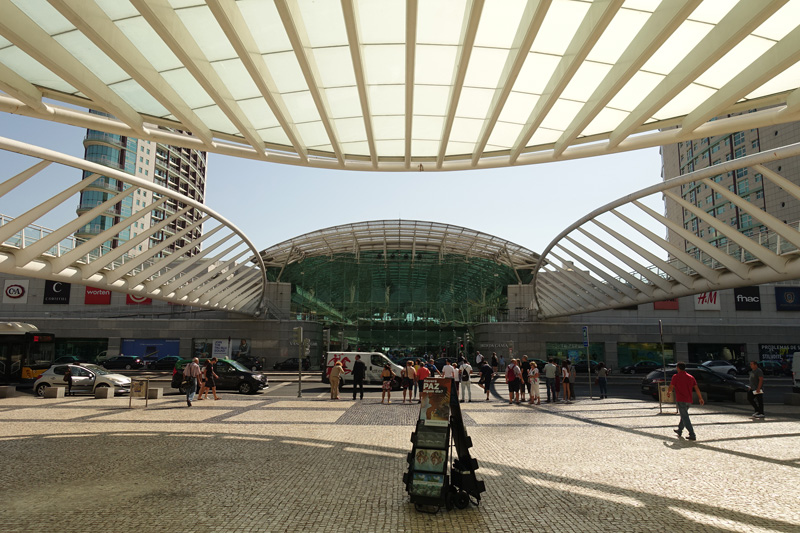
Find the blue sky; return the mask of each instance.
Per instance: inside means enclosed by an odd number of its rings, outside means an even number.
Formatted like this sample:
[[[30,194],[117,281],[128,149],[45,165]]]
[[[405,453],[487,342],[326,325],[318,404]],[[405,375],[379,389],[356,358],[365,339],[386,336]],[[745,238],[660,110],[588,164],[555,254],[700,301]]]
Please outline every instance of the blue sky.
[[[369,220],[390,219],[423,220],[462,226],[497,236],[539,252],[566,227],[592,210],[632,192],[660,182],[660,156],[657,148],[587,159],[501,169],[452,172],[366,173],[315,169],[267,163],[209,154],[206,204],[244,231],[257,247],[262,249],[302,234],[336,225]],[[83,129],[0,112],[0,136],[83,157]],[[0,182],[33,164],[33,160],[0,150]],[[63,189],[81,178],[77,170],[59,166],[48,170],[46,180]],[[74,217],[77,202],[68,203],[37,221],[42,226],[55,227]],[[23,212],[19,202],[0,197],[0,214],[16,217]],[[19,191],[36,203],[45,200],[40,182]],[[650,205],[662,212],[664,208],[649,201]]]

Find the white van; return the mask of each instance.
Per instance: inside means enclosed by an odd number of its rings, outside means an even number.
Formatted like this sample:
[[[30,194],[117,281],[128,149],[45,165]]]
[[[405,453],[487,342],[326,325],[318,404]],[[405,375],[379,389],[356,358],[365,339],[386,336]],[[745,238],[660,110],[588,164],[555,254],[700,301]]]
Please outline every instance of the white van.
[[[396,377],[392,388],[396,390],[400,388],[402,367],[394,363],[385,355],[379,352],[336,352],[332,351],[327,354],[326,363],[322,373],[322,381],[329,384],[329,377],[331,370],[336,362],[342,362],[345,372],[343,378],[344,382],[352,384],[352,371],[356,355],[360,355],[366,367],[364,384],[372,383],[377,384],[383,383],[381,375],[385,364],[389,363]]]
[[[792,393],[800,393],[800,352],[794,352],[793,356],[792,367]]]

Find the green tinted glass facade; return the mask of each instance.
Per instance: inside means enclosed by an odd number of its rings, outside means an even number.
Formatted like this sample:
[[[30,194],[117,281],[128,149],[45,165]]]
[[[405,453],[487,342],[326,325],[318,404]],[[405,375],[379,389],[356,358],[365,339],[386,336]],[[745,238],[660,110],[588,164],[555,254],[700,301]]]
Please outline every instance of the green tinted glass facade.
[[[374,349],[389,352],[414,354],[447,352],[456,353],[459,348],[457,338],[465,339],[472,324],[505,320],[507,312],[507,285],[518,283],[517,273],[523,283],[531,282],[531,270],[515,270],[486,258],[467,257],[456,254],[440,254],[432,251],[388,250],[384,252],[341,253],[325,256],[307,257],[284,268],[270,268],[267,273],[270,280],[292,283],[292,311],[300,318],[319,320],[332,329],[332,346],[338,347],[343,337],[349,349]]]

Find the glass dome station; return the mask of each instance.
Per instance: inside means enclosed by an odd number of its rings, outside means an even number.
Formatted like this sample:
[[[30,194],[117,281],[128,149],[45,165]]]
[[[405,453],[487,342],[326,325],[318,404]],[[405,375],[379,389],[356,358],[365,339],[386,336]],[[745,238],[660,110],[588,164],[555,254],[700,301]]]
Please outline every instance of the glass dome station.
[[[493,236],[457,226],[418,221],[391,220],[356,223],[316,231],[284,242],[262,252],[269,280],[292,284],[292,312],[298,317],[320,321],[330,328],[332,345],[415,354],[447,352],[454,356],[474,324],[501,320],[507,312],[508,284],[529,284],[539,255],[520,246]]]

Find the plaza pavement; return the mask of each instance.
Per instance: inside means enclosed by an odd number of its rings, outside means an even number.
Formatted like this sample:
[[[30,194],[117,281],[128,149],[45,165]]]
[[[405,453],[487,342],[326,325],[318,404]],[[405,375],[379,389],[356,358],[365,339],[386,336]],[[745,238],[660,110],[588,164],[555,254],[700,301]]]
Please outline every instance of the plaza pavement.
[[[380,404],[379,392],[369,392],[365,401],[328,401],[323,394],[297,399],[276,396],[277,387],[253,397],[224,392],[220,401],[200,401],[189,409],[181,395],[151,401],[135,400],[131,410],[128,398],[96,399],[86,396],[44,400],[25,395],[0,401],[0,531],[183,531],[216,532],[282,531],[371,532],[398,531],[563,531],[800,532],[800,413],[797,407],[769,405],[766,420],[752,421],[747,406],[715,402],[690,409],[699,441],[677,440],[673,432],[678,416],[660,413],[657,402],[625,399],[579,400],[572,404],[512,406],[498,398],[461,405],[485,489],[479,506],[427,514],[415,511],[402,484],[418,404]]]

